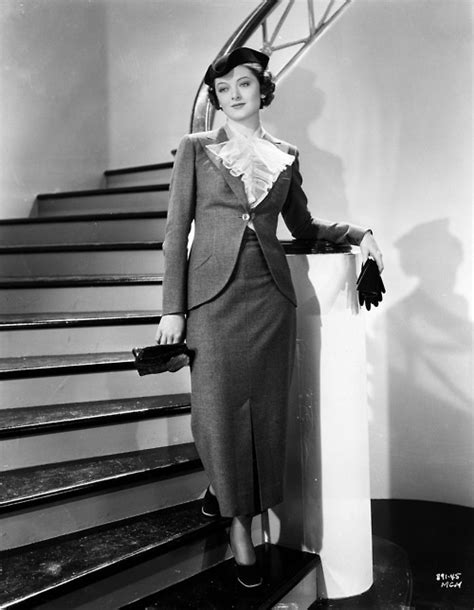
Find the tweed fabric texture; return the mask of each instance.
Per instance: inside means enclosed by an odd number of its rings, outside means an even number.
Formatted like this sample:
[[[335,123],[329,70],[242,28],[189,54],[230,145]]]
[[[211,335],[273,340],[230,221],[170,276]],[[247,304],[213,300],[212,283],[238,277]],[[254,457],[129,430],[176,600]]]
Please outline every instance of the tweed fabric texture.
[[[183,313],[215,297],[228,282],[239,253],[243,234],[251,221],[258,236],[265,258],[277,287],[295,305],[296,298],[285,254],[276,234],[280,212],[293,237],[301,239],[321,239],[343,244],[359,244],[366,230],[349,224],[330,222],[312,217],[307,206],[307,199],[303,189],[296,147],[264,133],[265,138],[283,151],[296,156],[292,165],[283,170],[266,197],[253,209],[249,207],[243,181],[225,168],[221,160],[207,149],[208,144],[219,144],[229,139],[223,127],[218,130],[187,135],[182,140],[178,149],[171,181],[169,207],[164,246],[165,262],[162,314]],[[195,224],[194,240],[189,259],[187,255],[188,236],[194,220]]]
[[[192,395],[191,426],[197,449],[218,498],[221,514],[228,517],[245,514],[256,514],[280,502],[282,497],[288,393],[293,365],[296,321],[294,305],[283,295],[274,282],[255,233],[247,228],[237,262],[229,282],[217,297],[190,311],[187,324],[187,344],[195,353],[191,371]]]

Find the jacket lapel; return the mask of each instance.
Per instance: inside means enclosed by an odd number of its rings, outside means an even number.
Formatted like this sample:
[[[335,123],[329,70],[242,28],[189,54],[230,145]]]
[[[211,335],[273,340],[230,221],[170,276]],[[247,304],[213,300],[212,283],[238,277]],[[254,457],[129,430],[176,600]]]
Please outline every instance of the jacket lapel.
[[[223,165],[222,160],[212,153],[207,147],[208,144],[219,144],[229,139],[224,128],[222,127],[216,131],[210,132],[199,137],[199,141],[205,153],[222,175],[236,196],[239,201],[247,211],[249,207],[243,183],[240,177],[233,176],[227,168]]]

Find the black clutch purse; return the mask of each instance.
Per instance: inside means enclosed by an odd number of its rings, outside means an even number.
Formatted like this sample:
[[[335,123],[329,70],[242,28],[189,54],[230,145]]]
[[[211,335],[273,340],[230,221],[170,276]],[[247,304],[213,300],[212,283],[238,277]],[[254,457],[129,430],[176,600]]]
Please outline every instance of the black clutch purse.
[[[156,345],[140,348],[135,348],[132,350],[135,360],[135,366],[140,376],[168,371],[175,372],[184,367],[190,364],[193,352],[187,348],[186,343],[177,343],[175,344]]]
[[[376,263],[373,259],[368,259],[362,266],[361,272],[357,280],[356,286],[357,286],[360,307],[364,305],[369,312],[373,304],[376,308],[382,300],[382,296],[386,291]]]

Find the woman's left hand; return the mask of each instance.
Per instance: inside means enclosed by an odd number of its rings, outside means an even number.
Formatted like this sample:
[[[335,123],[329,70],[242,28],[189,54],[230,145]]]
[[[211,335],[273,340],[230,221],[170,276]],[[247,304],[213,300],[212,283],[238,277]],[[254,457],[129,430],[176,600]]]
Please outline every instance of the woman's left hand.
[[[359,246],[362,256],[362,262],[364,263],[370,256],[374,259],[378,267],[380,273],[382,272],[384,267],[382,254],[375,239],[374,238],[371,232],[367,232],[364,236]]]

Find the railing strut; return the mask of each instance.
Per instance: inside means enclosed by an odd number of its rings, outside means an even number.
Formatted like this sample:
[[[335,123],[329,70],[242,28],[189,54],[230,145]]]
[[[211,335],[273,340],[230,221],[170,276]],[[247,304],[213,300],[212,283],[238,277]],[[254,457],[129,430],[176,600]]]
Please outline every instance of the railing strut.
[[[286,19],[294,4],[294,0],[289,0],[288,4],[284,12],[280,18],[276,26],[272,37],[270,41],[268,46],[263,48],[269,48],[275,51],[275,47],[271,48],[284,23]]]
[[[335,0],[330,0],[328,5],[326,9],[321,18],[320,22],[318,23],[318,27],[319,27],[323,24],[333,5]]]
[[[308,7],[309,25],[309,31],[311,36],[315,33],[316,29],[315,22],[314,5],[312,1],[313,0],[307,0]]]

